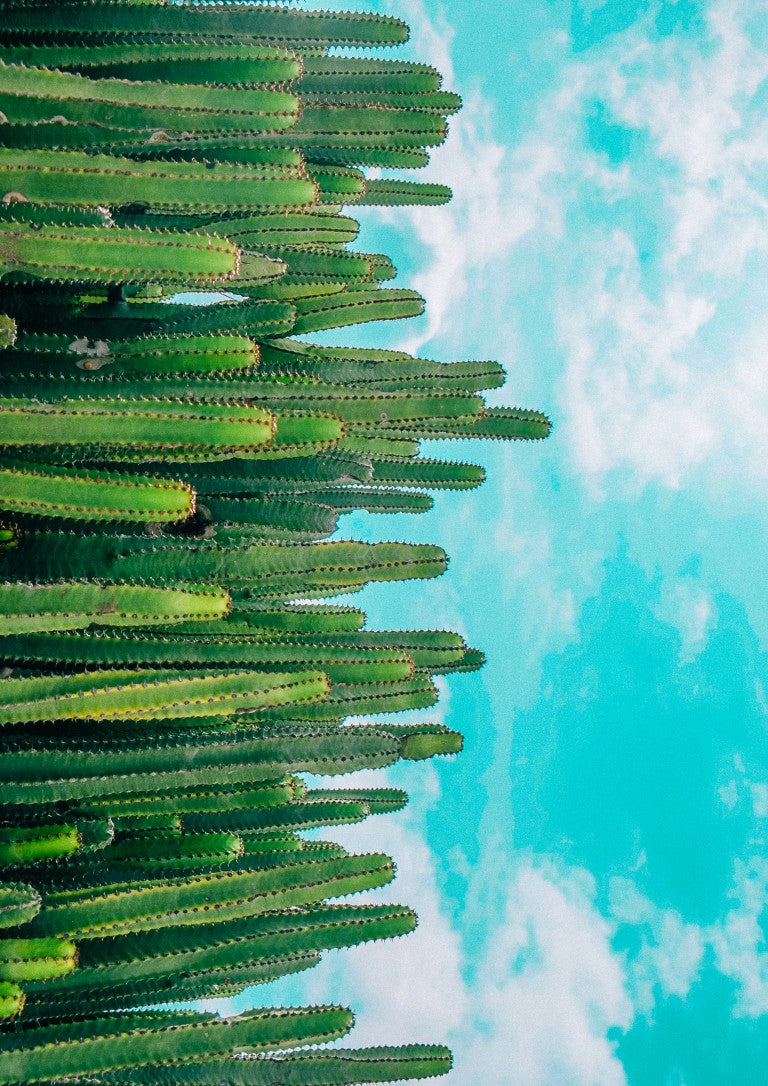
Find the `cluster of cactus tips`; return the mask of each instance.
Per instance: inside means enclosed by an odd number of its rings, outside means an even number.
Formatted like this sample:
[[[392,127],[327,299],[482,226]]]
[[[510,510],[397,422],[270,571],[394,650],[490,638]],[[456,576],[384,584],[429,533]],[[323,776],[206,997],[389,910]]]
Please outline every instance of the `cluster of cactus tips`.
[[[443,726],[390,720],[390,715],[436,704],[435,676],[478,668],[484,657],[450,631],[370,631],[363,612],[341,598],[371,582],[435,577],[447,559],[439,546],[349,541],[335,536],[340,518],[352,511],[419,513],[432,505],[431,491],[474,488],[484,480],[481,467],[420,456],[422,438],[545,438],[549,422],[539,411],[488,407],[481,394],[505,381],[496,362],[434,362],[397,351],[317,345],[309,333],[420,315],[424,301],[415,291],[385,285],[397,274],[388,257],[358,248],[354,205],[441,204],[451,197],[444,185],[366,176],[365,170],[423,167],[461,102],[431,66],[381,56],[408,38],[405,23],[384,15],[302,10],[283,4],[159,0],[0,0],[0,748],[0,1083],[338,1085],[429,1078],[451,1069],[445,1047],[317,1048],[349,1032],[353,1013],[342,1006],[267,1008],[226,1018],[200,1012],[198,1001],[229,996],[316,965],[325,950],[408,934],[417,922],[411,908],[344,900],[392,880],[395,864],[384,854],[356,854],[304,832],[399,810],[408,798],[393,788],[308,788],[301,773],[327,777],[460,751],[461,735]]]

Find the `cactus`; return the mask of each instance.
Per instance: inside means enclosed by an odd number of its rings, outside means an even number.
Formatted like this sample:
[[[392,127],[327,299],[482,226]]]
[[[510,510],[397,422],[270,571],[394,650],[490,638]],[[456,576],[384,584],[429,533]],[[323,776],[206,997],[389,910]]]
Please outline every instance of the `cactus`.
[[[427,708],[438,700],[432,676],[478,668],[484,655],[445,630],[368,630],[363,611],[330,599],[373,582],[438,577],[448,562],[439,546],[328,539],[347,511],[417,513],[432,506],[431,491],[474,488],[484,480],[482,467],[419,456],[421,439],[546,437],[550,421],[537,411],[487,407],[482,395],[505,380],[497,362],[437,362],[390,350],[309,344],[307,333],[420,315],[424,302],[414,290],[385,286],[398,274],[387,254],[369,252],[345,206],[436,205],[451,198],[446,185],[367,176],[366,167],[415,168],[425,165],[461,102],[432,67],[371,52],[407,40],[406,24],[386,16],[223,0],[0,0],[0,416],[0,619],[0,649],[8,670],[0,689],[0,922],[0,1017],[21,1019],[0,1035],[0,1085],[20,1082],[306,1084],[337,1086],[428,1077],[450,1070],[450,1053],[439,1047],[312,1050],[348,1031],[351,1013],[339,1007],[268,1009],[226,1021],[171,1006],[225,996],[313,967],[324,950],[409,932],[416,918],[407,907],[329,904],[329,900],[387,885],[395,871],[387,855],[360,856],[301,832],[400,810],[408,797],[387,788],[308,789],[298,773],[332,776],[460,751],[461,736],[437,724],[348,723],[351,716]]]

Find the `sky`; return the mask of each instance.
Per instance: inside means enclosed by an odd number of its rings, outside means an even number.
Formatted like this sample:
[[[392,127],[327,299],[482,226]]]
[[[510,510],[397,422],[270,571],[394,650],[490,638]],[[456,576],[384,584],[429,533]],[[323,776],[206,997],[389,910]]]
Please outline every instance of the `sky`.
[[[329,954],[317,970],[242,996],[247,1003],[339,1000],[357,1009],[356,1043],[449,1042],[455,1054],[451,1086],[721,1086],[764,1082],[768,1055],[768,747],[768,593],[765,574],[768,466],[768,3],[764,0],[388,0],[372,6],[408,19],[413,37],[400,55],[433,62],[466,103],[422,178],[452,184],[455,199],[445,208],[362,210],[361,247],[394,256],[401,285],[415,287],[428,299],[425,318],[341,335],[335,341],[401,347],[435,359],[496,358],[508,369],[508,382],[489,399],[545,410],[555,425],[547,443],[439,443],[424,451],[484,464],[489,479],[479,492],[437,494],[434,511],[416,518],[354,515],[343,525],[343,536],[436,542],[452,556],[448,574],[431,583],[371,586],[361,597],[372,627],[452,627],[489,655],[483,672],[443,680],[435,718],[465,733],[465,751],[456,758],[361,776],[365,783],[406,787],[410,807],[335,834],[355,851],[385,849],[398,860],[398,880],[378,897],[415,906],[421,927],[405,939]]]

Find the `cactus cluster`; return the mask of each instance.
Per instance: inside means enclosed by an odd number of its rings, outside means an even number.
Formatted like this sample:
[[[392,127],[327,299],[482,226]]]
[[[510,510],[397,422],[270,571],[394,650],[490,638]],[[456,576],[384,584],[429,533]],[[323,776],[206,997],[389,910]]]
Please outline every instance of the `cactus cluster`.
[[[395,865],[387,855],[357,855],[301,832],[400,809],[408,798],[396,789],[308,789],[300,774],[336,775],[459,751],[462,737],[442,726],[389,721],[389,714],[436,704],[434,676],[479,667],[484,657],[450,631],[370,631],[363,611],[333,598],[374,582],[434,577],[444,572],[447,557],[438,546],[331,539],[348,511],[417,513],[431,507],[431,491],[474,488],[484,480],[481,467],[420,457],[422,438],[543,438],[550,423],[537,411],[487,407],[481,394],[505,380],[495,362],[434,362],[391,350],[320,346],[302,337],[313,332],[421,314],[424,302],[415,291],[384,286],[396,273],[387,256],[359,250],[352,206],[444,203],[447,187],[365,175],[365,168],[423,166],[460,103],[430,66],[380,56],[409,35],[403,22],[383,15],[303,10],[283,4],[155,0],[0,0],[0,657],[0,1084],[55,1082],[338,1086],[429,1077],[447,1072],[451,1054],[440,1046],[316,1049],[350,1030],[353,1014],[343,1007],[270,1008],[225,1019],[199,1012],[193,1001],[232,994],[315,965],[324,950],[408,933],[417,921],[410,908],[339,901],[392,880]],[[211,292],[206,305],[185,301],[189,290]]]

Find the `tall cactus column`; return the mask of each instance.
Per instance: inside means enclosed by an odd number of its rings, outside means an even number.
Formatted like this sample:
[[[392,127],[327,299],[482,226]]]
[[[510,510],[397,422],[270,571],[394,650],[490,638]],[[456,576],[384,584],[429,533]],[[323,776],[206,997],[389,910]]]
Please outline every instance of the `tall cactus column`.
[[[478,669],[484,657],[447,630],[368,630],[365,614],[342,597],[374,581],[409,581],[442,575],[448,559],[439,546],[357,542],[336,533],[348,511],[422,513],[444,489],[474,489],[485,477],[479,466],[419,456],[422,438],[534,440],[546,437],[550,423],[539,411],[488,407],[482,395],[505,380],[497,362],[439,362],[381,348],[317,346],[310,333],[420,315],[424,299],[399,283],[389,257],[360,248],[353,207],[444,204],[451,190],[386,173],[425,165],[460,104],[433,67],[396,58],[409,28],[389,15],[301,10],[287,4],[158,0],[0,0],[0,656],[0,1084],[64,1082],[347,1086],[445,1075],[452,1057],[442,1046],[318,1049],[351,1029],[353,1013],[345,1007],[268,1008],[226,1019],[199,1012],[199,999],[223,997],[314,967],[327,949],[408,935],[417,921],[411,909],[348,899],[391,882],[395,866],[387,854],[359,855],[307,833],[400,810],[408,797],[392,788],[307,788],[301,775],[337,776],[460,751],[462,736],[445,727],[390,718],[437,702],[435,676]]]

